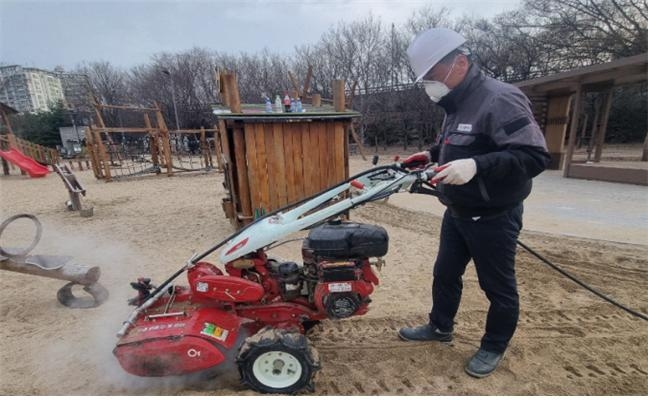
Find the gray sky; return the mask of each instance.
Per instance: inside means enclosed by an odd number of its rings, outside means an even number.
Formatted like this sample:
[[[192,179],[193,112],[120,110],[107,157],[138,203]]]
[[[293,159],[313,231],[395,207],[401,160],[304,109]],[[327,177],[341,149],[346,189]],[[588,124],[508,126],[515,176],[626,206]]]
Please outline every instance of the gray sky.
[[[371,13],[385,23],[402,23],[416,10],[428,4],[451,9],[454,16],[471,15],[490,17],[500,12],[516,8],[522,0],[248,0],[191,0],[183,1],[139,0],[135,1],[99,0],[70,1],[52,0],[29,1],[25,0],[0,0],[0,62],[47,69],[60,65],[70,70],[83,61],[108,61],[119,67],[129,67],[147,62],[152,54],[164,51],[173,52],[199,47],[236,54],[240,52],[254,53],[266,47],[273,52],[288,54],[298,45],[315,43],[324,32],[339,21],[361,20]]]

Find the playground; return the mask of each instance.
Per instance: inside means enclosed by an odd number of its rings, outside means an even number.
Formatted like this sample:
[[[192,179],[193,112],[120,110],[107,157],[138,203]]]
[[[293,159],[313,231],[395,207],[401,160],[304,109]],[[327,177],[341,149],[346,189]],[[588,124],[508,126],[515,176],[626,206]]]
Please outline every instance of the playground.
[[[308,335],[319,351],[324,367],[315,378],[315,395],[636,395],[648,393],[648,350],[646,324],[568,281],[520,248],[516,257],[521,306],[520,323],[507,355],[497,373],[483,380],[472,379],[463,372],[464,363],[477,348],[484,324],[487,301],[478,285],[474,269],[468,266],[462,304],[457,318],[456,339],[452,344],[413,344],[400,341],[395,333],[402,326],[423,323],[430,308],[431,266],[420,263],[437,253],[441,208],[432,197],[401,194],[351,211],[352,220],[381,225],[390,233],[389,251],[367,316],[324,322]],[[66,211],[67,192],[54,172],[37,180],[15,173],[0,177],[1,219],[20,213],[36,214],[45,228],[38,253],[71,254],[80,263],[102,267],[101,283],[110,291],[110,299],[95,309],[69,309],[58,303],[53,295],[61,283],[37,277],[1,271],[3,294],[0,298],[0,331],[2,335],[0,386],[5,395],[243,395],[256,394],[240,384],[235,370],[208,380],[141,378],[123,372],[112,353],[116,333],[130,309],[125,300],[134,296],[128,282],[143,275],[158,283],[178,269],[195,251],[202,251],[235,231],[223,212],[220,200],[225,197],[224,174],[214,171],[116,180],[110,183],[97,179],[92,169],[72,171],[86,191],[83,207],[95,209],[91,219]],[[553,171],[546,171],[535,180],[535,190],[525,204],[525,225],[520,239],[547,258],[614,299],[645,314],[648,310],[648,195],[642,186],[568,179]],[[300,259],[300,243],[294,242],[272,250],[271,254],[287,259]],[[357,154],[349,158],[350,175],[372,166]],[[11,237],[18,241],[31,237],[31,225],[15,224]],[[389,149],[381,154],[381,164],[403,150]],[[208,261],[219,264],[213,255]]]

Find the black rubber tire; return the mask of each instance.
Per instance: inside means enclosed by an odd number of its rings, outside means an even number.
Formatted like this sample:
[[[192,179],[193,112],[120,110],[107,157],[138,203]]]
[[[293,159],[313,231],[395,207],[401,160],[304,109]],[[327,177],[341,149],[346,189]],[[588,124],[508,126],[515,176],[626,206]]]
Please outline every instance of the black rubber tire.
[[[320,368],[319,355],[305,336],[298,332],[291,332],[281,329],[266,327],[244,341],[239,352],[237,362],[242,383],[254,390],[262,393],[281,394],[294,394],[305,389],[310,391],[314,390],[313,379],[316,373]],[[300,363],[302,373],[296,383],[286,387],[272,387],[261,382],[255,375],[253,367],[256,360],[263,355],[272,351],[276,351],[288,353]]]

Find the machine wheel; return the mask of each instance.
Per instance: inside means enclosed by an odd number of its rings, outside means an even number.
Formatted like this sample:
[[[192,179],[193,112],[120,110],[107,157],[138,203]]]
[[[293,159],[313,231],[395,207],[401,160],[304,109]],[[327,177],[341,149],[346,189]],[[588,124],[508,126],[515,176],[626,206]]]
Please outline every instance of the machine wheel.
[[[313,391],[313,378],[316,372],[320,369],[319,356],[306,337],[298,332],[291,332],[281,329],[267,327],[262,329],[254,335],[246,339],[240,349],[237,361],[242,382],[254,390],[265,393],[293,394],[305,388]]]

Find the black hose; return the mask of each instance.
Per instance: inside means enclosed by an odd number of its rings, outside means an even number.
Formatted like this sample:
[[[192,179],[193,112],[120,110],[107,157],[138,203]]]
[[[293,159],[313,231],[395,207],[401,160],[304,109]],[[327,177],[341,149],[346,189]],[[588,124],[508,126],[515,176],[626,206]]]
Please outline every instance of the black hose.
[[[601,293],[555,265],[551,262],[518,240],[517,242],[520,246],[533,255],[563,275],[587,290],[603,299],[608,302],[641,319],[648,321],[648,316],[639,312],[629,308],[621,304],[607,296]]]

